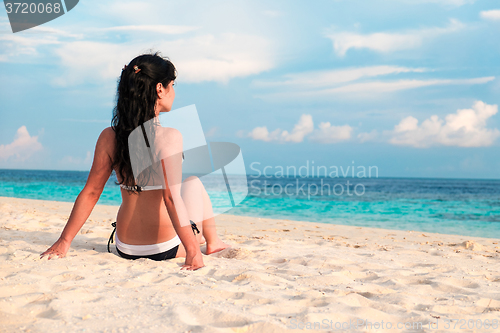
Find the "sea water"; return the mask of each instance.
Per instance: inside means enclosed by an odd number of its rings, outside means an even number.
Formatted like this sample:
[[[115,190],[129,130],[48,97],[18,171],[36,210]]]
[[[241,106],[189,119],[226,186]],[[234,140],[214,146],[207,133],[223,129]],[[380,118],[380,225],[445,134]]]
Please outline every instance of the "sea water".
[[[227,212],[228,214],[326,223],[439,233],[494,238],[500,238],[500,180],[456,179],[388,178],[346,178],[308,177],[243,176],[229,175],[229,183],[238,185],[232,188],[235,195],[246,186],[249,194],[241,203]],[[58,201],[74,202],[85,183],[89,172],[65,171],[0,170],[0,196]],[[121,195],[114,174],[108,181],[98,203],[108,205],[121,205]],[[204,182],[215,209],[227,196],[226,187],[215,182],[211,183],[209,176]]]

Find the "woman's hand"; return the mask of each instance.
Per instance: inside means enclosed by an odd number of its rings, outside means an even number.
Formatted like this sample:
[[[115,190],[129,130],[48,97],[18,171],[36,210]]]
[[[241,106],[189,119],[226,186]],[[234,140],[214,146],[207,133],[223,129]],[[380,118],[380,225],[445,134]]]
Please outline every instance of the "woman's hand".
[[[48,256],[48,260],[49,260],[54,257],[64,258],[70,247],[70,242],[65,241],[60,238],[52,245],[52,246],[39,256],[41,260],[44,256]]]
[[[203,259],[202,256],[201,252],[198,247],[198,251],[190,251],[186,253],[186,258],[185,263],[180,270],[184,269],[189,270],[196,270],[200,268],[204,267]]]

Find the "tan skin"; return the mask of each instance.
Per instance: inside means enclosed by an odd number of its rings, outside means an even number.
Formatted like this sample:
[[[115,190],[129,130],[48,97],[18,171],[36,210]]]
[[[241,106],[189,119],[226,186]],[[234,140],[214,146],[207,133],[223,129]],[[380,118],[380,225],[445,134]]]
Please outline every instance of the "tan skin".
[[[229,247],[217,237],[214,220],[208,195],[199,180],[190,181],[187,186],[180,181],[182,177],[181,170],[182,137],[177,130],[169,128],[164,130],[163,137],[168,144],[165,149],[170,157],[161,161],[167,186],[162,190],[145,191],[135,195],[121,188],[122,202],[117,217],[117,235],[122,242],[133,245],[155,244],[167,241],[178,235],[181,241],[176,257],[185,257],[186,259],[182,269],[195,270],[204,266],[202,255],[199,244],[206,239],[207,243],[207,254],[213,253]],[[59,239],[47,250],[41,254],[41,258],[48,256],[49,260],[54,257],[64,257],[68,251],[72,241],[89,216],[97,202],[112,171],[113,157],[115,153],[115,133],[112,128],[108,126],[100,135],[97,142],[94,155],[94,160],[85,186],[78,196],[68,221]],[[192,208],[188,213],[184,201],[189,204],[189,193],[198,193],[203,203],[204,210],[202,214],[203,223],[198,227],[202,229],[202,234],[194,235],[189,222],[189,216],[193,214]],[[170,112],[175,95],[172,80],[165,88],[160,82],[157,86],[158,99],[155,108],[157,116],[162,112]]]

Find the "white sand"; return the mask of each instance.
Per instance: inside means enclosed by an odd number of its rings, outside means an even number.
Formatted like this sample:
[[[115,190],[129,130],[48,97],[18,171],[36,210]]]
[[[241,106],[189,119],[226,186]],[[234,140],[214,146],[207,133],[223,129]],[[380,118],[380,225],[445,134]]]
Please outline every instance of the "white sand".
[[[487,319],[489,323],[500,318],[500,245],[493,239],[298,222],[223,215],[216,218],[221,239],[234,246],[218,254],[204,257],[206,267],[194,272],[180,271],[183,259],[158,262],[144,259],[129,261],[107,252],[106,245],[118,207],[98,206],[75,240],[66,258],[47,261],[38,257],[58,238],[73,204],[0,197],[0,332],[144,331],[149,332],[281,332],[303,323],[318,322],[323,324],[321,331],[335,331],[336,325],[360,324],[357,330],[353,328],[343,331],[372,332],[449,332],[444,319],[460,319],[455,332],[499,332],[500,328],[484,328]],[[424,328],[418,330],[404,329],[413,322],[421,322]],[[365,319],[373,324],[373,330],[360,325]],[[438,321],[438,329],[429,328],[429,323]],[[475,329],[480,322],[483,328]]]

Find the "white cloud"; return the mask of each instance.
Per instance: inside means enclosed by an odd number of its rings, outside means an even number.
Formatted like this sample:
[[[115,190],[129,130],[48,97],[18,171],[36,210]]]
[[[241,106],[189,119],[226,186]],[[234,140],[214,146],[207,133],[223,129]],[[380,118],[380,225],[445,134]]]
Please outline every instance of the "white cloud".
[[[232,2],[219,7],[206,3],[193,4],[185,2],[157,0],[147,1],[110,1],[93,1],[84,11],[91,10],[87,16],[104,24],[90,27],[79,19],[66,31],[43,26],[31,29],[21,34],[0,34],[0,62],[37,62],[61,65],[62,69],[52,72],[57,76],[51,83],[62,86],[93,82],[103,85],[114,86],[124,64],[129,62],[133,57],[151,50],[158,50],[173,61],[179,72],[179,82],[201,82],[208,81],[225,83],[232,79],[254,75],[273,68],[275,62],[274,50],[276,46],[262,22],[256,27],[254,18],[263,17],[262,8],[242,2]],[[249,19],[239,19],[240,14],[247,15]],[[35,58],[34,55],[42,55],[44,59]],[[78,34],[70,32],[78,30]]]
[[[18,61],[20,56],[30,56],[31,58],[39,55],[39,48],[44,46],[60,44],[61,43],[56,35],[52,35],[22,34],[24,35],[8,33],[0,34],[0,61],[7,62],[14,61]]]
[[[404,79],[396,80],[388,78],[384,80],[370,81],[376,78],[391,75],[397,75],[407,73],[421,73],[434,71],[426,68],[413,68],[397,66],[370,66],[364,67],[302,72],[283,75],[281,79],[272,81],[268,80],[253,80],[253,86],[257,88],[265,88],[269,91],[254,96],[265,100],[280,99],[292,100],[305,98],[332,97],[353,97],[358,98],[362,96],[368,98],[382,96],[380,94],[429,86],[444,85],[464,85],[483,84],[493,81],[496,77],[484,77],[465,79]]]
[[[280,139],[279,138],[279,134],[282,132],[281,131],[280,129],[277,129],[271,133],[270,134],[266,126],[262,126],[264,127],[257,127],[252,130],[249,134],[248,136],[255,140],[265,141],[267,142]],[[237,133],[241,134],[241,131]]]
[[[274,66],[273,53],[272,46],[269,40],[256,36],[231,33],[225,33],[219,36],[209,35],[202,35],[194,38],[164,43],[160,48],[166,50],[171,50],[170,57],[178,69],[179,73],[179,80],[186,82],[198,82],[207,81],[226,82],[233,78],[254,75],[270,69]]]
[[[255,140],[268,141],[293,142],[298,143],[303,141],[305,136],[313,131],[313,123],[312,116],[307,114],[303,114],[300,118],[298,123],[294,127],[291,133],[285,130],[277,129],[271,132],[268,131],[267,127],[257,127],[252,130],[248,136]]]
[[[44,26],[38,26],[33,28],[32,28],[24,32],[24,34],[31,35],[37,35],[38,39],[42,34],[44,36],[49,35],[61,37],[79,38],[83,38],[85,36],[81,33],[73,33],[68,31],[50,27]]]
[[[314,71],[286,74],[282,80],[274,81],[268,81],[256,80],[252,83],[258,87],[295,87],[303,89],[306,88],[314,88],[334,85],[354,81],[359,79],[379,76],[384,75],[415,72],[423,72],[427,69],[419,68],[411,68],[396,66],[371,66],[367,67],[350,68],[330,70]]]
[[[404,2],[414,4],[434,3],[443,5],[448,6],[461,6],[467,4],[472,4],[477,0],[401,0]]]
[[[35,56],[43,55],[41,51],[44,47],[56,47],[68,39],[71,40],[83,38],[83,34],[76,34],[50,27],[39,26],[30,29],[20,34],[4,33],[0,33],[0,50],[3,50],[0,54],[0,61],[7,62],[17,62],[29,59],[29,61],[33,61]]]
[[[151,32],[155,33],[171,35],[178,34],[182,34],[200,29],[200,27],[190,26],[168,25],[129,25],[125,26],[120,26],[97,29],[103,31],[115,31],[133,33],[138,32],[142,33]]]
[[[460,79],[440,79],[418,80],[377,81],[354,83],[340,86],[333,88],[311,90],[299,91],[301,90],[293,91],[279,92],[263,94],[258,94],[255,96],[264,99],[284,99],[291,100],[299,98],[301,99],[305,98],[332,97],[338,98],[339,96],[347,98],[351,97],[359,99],[362,95],[363,98],[379,97],[384,93],[389,93],[403,90],[414,89],[422,87],[442,85],[465,85],[484,84],[495,80],[495,77],[480,77],[482,78]]]
[[[377,81],[361,83],[356,83],[335,88],[317,91],[310,94],[319,95],[326,95],[334,93],[385,93],[428,86],[441,85],[464,85],[483,84],[494,80],[496,77],[481,77],[483,78],[461,79],[452,79],[416,80],[402,80],[385,82],[381,81]]]
[[[86,156],[83,162],[83,163],[88,164],[90,164],[92,161],[92,153],[89,151],[87,151]]]
[[[298,142],[302,142],[305,136],[313,131],[314,126],[313,121],[311,115],[303,114],[300,118],[298,123],[294,127],[294,128],[290,134],[286,130],[281,133],[285,140],[285,141]]]
[[[333,41],[335,53],[340,56],[345,56],[345,55],[349,49],[359,49],[366,48],[380,52],[389,52],[417,48],[421,46],[422,42],[422,38],[418,34],[375,33],[364,35],[348,32],[338,32],[340,33],[335,33],[328,36]]]
[[[444,120],[440,119],[436,114],[427,119],[420,125],[418,120],[411,116],[404,119],[396,126],[392,132],[392,137],[389,142],[396,145],[412,146],[422,148],[437,145],[465,147],[477,147],[490,146],[500,135],[499,129],[490,129],[486,128],[486,124],[487,120],[498,112],[498,105],[488,105],[481,101],[476,101],[471,109],[459,109],[456,113],[447,115]]]
[[[330,143],[334,143],[350,139],[352,131],[351,127],[347,125],[341,126],[333,126],[328,122],[321,122],[318,129],[314,129],[314,123],[311,115],[307,114],[303,114],[290,134],[287,130],[276,129],[270,133],[266,126],[254,128],[248,135],[250,137],[255,140],[266,141],[266,142],[275,141],[283,143],[286,142],[290,142],[299,143],[304,141],[305,137],[311,134],[309,138],[312,141],[325,144]],[[239,130],[238,135],[240,136],[244,134]]]
[[[132,59],[132,53],[135,52],[123,45],[108,43],[85,41],[76,41],[63,44],[55,53],[59,56],[61,65],[64,69],[62,75],[54,79],[53,83],[61,86],[65,86],[87,82],[100,82],[114,78],[115,79],[119,77],[121,68]]]
[[[30,136],[26,126],[21,126],[17,131],[16,135],[13,142],[9,144],[5,145],[0,145],[0,160],[6,160],[12,157],[18,161],[24,161],[31,157],[34,153],[43,149],[42,144],[38,140],[38,136]]]
[[[364,142],[376,140],[379,136],[379,134],[377,130],[373,130],[370,132],[365,132],[358,134],[357,138],[359,139],[360,143],[364,143]]]
[[[350,140],[353,129],[350,125],[337,126],[333,126],[328,122],[321,122],[319,125],[319,129],[315,130],[313,134],[311,135],[310,140],[316,142],[326,144],[336,143],[341,141]]]
[[[239,138],[243,138],[249,136],[245,130],[239,130],[236,132],[236,136]]]
[[[275,17],[282,13],[273,9],[253,2],[239,1],[220,2],[194,1],[154,0],[145,1],[133,0],[115,0],[101,1],[91,0],[93,3],[87,7],[92,8],[92,15],[96,17],[96,22],[118,22],[125,25],[160,24],[188,25],[202,27],[203,31],[215,34],[226,32],[232,32],[246,34],[254,34],[260,31],[262,36],[269,36],[270,31],[266,28],[269,21],[272,25],[273,20],[263,20],[264,15]]]
[[[455,32],[464,28],[464,24],[452,18],[448,27],[442,28],[438,27],[415,30],[411,30],[400,33],[378,32],[365,35],[353,32],[335,32],[326,36],[332,40],[335,52],[340,56],[344,56],[349,49],[362,49],[364,48],[383,53],[413,49],[420,47],[424,41],[441,35]]]
[[[89,151],[86,152],[86,156],[85,158],[70,156],[68,155],[63,157],[59,162],[59,167],[68,167],[72,168],[77,167],[86,168],[91,166],[92,162],[92,153]]]
[[[60,85],[76,84],[83,81],[103,81],[114,85],[124,64],[129,62],[133,57],[150,50],[158,50],[171,59],[179,72],[178,81],[196,83],[208,81],[225,83],[232,79],[254,75],[270,69],[274,66],[274,45],[266,31],[261,28],[256,29],[254,20],[239,19],[238,14],[253,16],[257,14],[262,15],[262,9],[243,2],[231,2],[221,7],[203,3],[196,4],[174,1],[155,0],[147,1],[115,1],[97,2],[92,5],[94,15],[98,18],[102,17],[111,22],[119,22],[121,26],[92,28],[84,30],[87,36],[85,40],[66,43],[56,49],[65,72],[55,81]],[[117,39],[117,34],[126,36]],[[162,24],[168,21],[169,25]]]
[[[172,40],[162,40],[158,42],[143,41],[132,43],[120,44],[85,41],[79,41],[64,43],[56,52],[60,57],[62,66],[66,69],[63,75],[57,78],[54,83],[65,86],[86,81],[94,82],[102,80],[115,84],[115,81],[124,65],[136,56],[150,50],[162,50],[164,56],[168,56],[177,68],[179,82],[195,82],[212,81],[225,83],[234,78],[257,74],[273,67],[272,47],[266,39],[256,36],[228,33],[217,36],[205,34],[187,38],[180,38]]]
[[[63,44],[56,52],[60,59],[60,63],[64,69],[61,76],[54,79],[53,83],[61,86],[65,86],[87,82],[101,82],[113,78],[119,77],[120,71],[124,64],[128,62],[132,52],[130,49],[125,49],[124,45],[86,41],[76,41]]]
[[[484,19],[493,20],[500,20],[500,10],[490,10],[486,11],[481,11],[480,13],[480,17]]]

